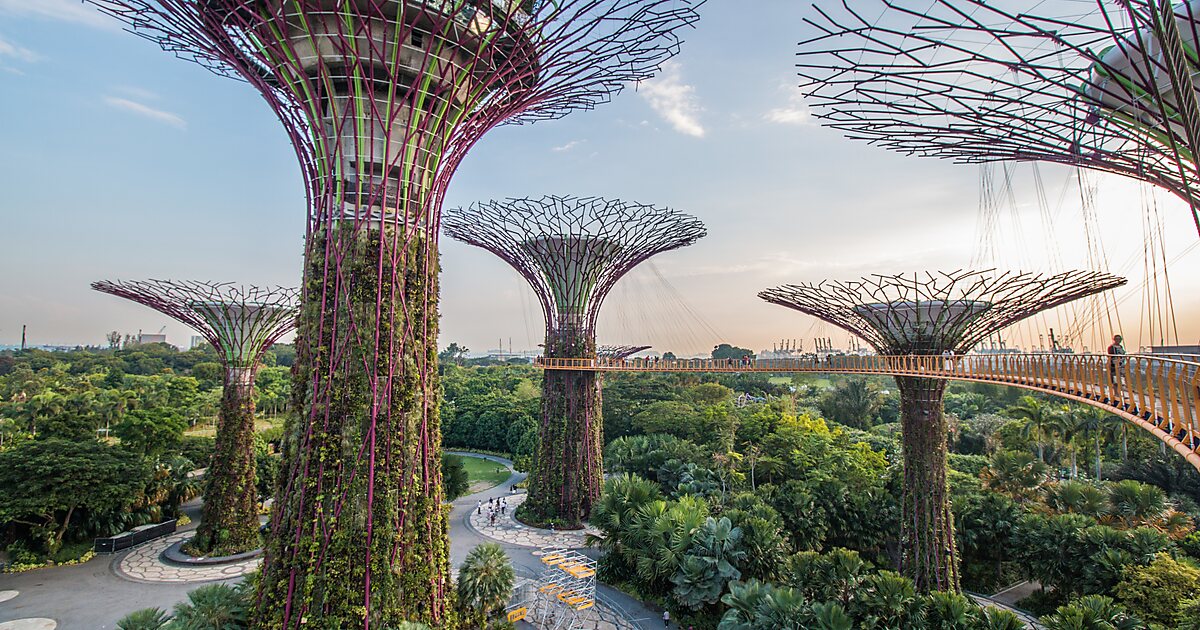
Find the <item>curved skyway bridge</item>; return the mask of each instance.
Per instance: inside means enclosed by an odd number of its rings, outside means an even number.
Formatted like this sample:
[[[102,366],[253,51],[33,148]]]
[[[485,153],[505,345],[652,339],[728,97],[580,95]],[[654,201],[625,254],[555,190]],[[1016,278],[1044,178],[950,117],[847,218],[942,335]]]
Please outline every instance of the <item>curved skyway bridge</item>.
[[[575,358],[537,358],[535,365],[544,369],[608,372],[840,373],[920,377],[1009,385],[1090,405],[1118,416],[1153,434],[1200,470],[1200,356],[1125,355],[1118,357],[1084,354],[1005,354],[869,356],[833,355],[823,358],[739,359]]]

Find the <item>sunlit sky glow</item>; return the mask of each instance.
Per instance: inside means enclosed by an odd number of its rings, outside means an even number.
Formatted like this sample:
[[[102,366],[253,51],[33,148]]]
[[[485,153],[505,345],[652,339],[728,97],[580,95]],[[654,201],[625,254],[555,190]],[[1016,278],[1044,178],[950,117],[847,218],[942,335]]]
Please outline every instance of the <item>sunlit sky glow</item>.
[[[511,196],[598,195],[669,206],[700,216],[710,235],[690,248],[661,255],[620,282],[601,312],[600,342],[653,344],[657,350],[691,355],[724,341],[759,350],[782,338],[830,337],[844,347],[847,335],[815,320],[757,300],[756,291],[775,284],[882,273],[964,268],[979,260],[980,168],[900,156],[847,140],[813,123],[794,85],[795,44],[808,35],[801,19],[811,9],[805,1],[756,0],[753,12],[736,0],[710,0],[680,53],[655,80],[619,95],[613,102],[559,121],[497,129],[480,142],[454,178],[447,205]],[[0,269],[0,344],[19,344],[22,324],[28,324],[31,344],[102,344],[106,332],[166,331],[170,341],[183,346],[193,333],[151,310],[88,289],[96,279],[180,278],[297,285],[306,212],[299,170],[279,124],[254,90],[163,53],[74,0],[0,0],[0,114],[5,122],[0,152]],[[1164,223],[1175,310],[1181,343],[1197,343],[1200,329],[1195,226],[1181,201],[1121,178],[1090,175],[1099,187],[1095,211],[1110,270],[1131,277],[1130,287],[1120,290],[1120,326],[1131,348],[1152,342],[1145,317],[1142,209],[1157,202]],[[541,340],[541,311],[525,281],[492,254],[443,239],[442,345],[454,340],[479,352],[511,341],[517,350],[532,348]],[[1054,232],[1044,230],[1030,165],[1016,165],[1013,171],[1015,205],[1003,209],[989,262],[1006,269],[1045,271],[1089,266],[1076,175],[1065,167],[1041,166]],[[1011,341],[1029,347],[1049,325],[1061,332],[1070,325],[1051,316],[1009,331]],[[1083,343],[1093,347],[1112,330],[1106,321],[1086,328]]]

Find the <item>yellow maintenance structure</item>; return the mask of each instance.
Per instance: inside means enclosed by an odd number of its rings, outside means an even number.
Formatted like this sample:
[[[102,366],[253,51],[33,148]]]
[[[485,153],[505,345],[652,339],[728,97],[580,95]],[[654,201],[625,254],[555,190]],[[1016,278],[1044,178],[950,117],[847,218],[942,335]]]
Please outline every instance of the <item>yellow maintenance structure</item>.
[[[596,627],[598,618],[595,614],[596,596],[596,561],[575,550],[554,548],[540,550],[540,559],[544,567],[537,579],[533,581],[520,601],[508,609],[510,620],[520,619],[536,627],[551,630],[571,630]]]

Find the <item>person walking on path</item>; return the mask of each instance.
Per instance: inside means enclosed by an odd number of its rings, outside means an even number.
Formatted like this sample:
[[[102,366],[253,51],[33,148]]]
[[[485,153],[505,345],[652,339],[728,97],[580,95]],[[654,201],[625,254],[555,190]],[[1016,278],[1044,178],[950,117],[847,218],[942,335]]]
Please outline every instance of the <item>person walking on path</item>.
[[[664,628],[668,627],[670,622],[670,614],[668,610],[664,610],[662,617],[663,623]]]
[[[1118,334],[1113,336],[1113,341],[1106,351],[1109,356],[1109,368],[1111,379],[1114,385],[1119,384],[1118,373],[1118,368],[1124,361],[1121,357],[1127,354],[1123,346],[1123,337]]]

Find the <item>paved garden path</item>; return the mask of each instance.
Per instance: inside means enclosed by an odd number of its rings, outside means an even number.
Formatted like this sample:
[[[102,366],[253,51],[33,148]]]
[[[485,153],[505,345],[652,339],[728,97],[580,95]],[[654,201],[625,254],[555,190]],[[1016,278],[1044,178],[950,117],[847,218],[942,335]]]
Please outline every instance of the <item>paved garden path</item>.
[[[98,556],[83,564],[35,570],[16,574],[0,574],[0,630],[113,630],[117,620],[137,608],[156,607],[169,610],[200,584],[221,581],[234,584],[257,565],[258,559],[216,567],[179,567],[162,562],[159,555],[167,546],[190,535],[199,519],[199,502],[185,506],[194,523],[175,534],[119,554]],[[536,554],[541,546],[582,546],[583,532],[538,531],[513,521],[475,528],[469,521],[477,502],[505,496],[509,501],[508,516],[524,495],[512,496],[509,488],[526,477],[516,472],[503,484],[454,501],[450,523],[451,559],[454,572],[474,546],[494,539],[501,544],[512,560],[521,584],[531,579],[544,569]],[[599,584],[594,627],[600,630],[661,627],[658,612],[615,590]],[[507,459],[471,454],[511,467]]]

